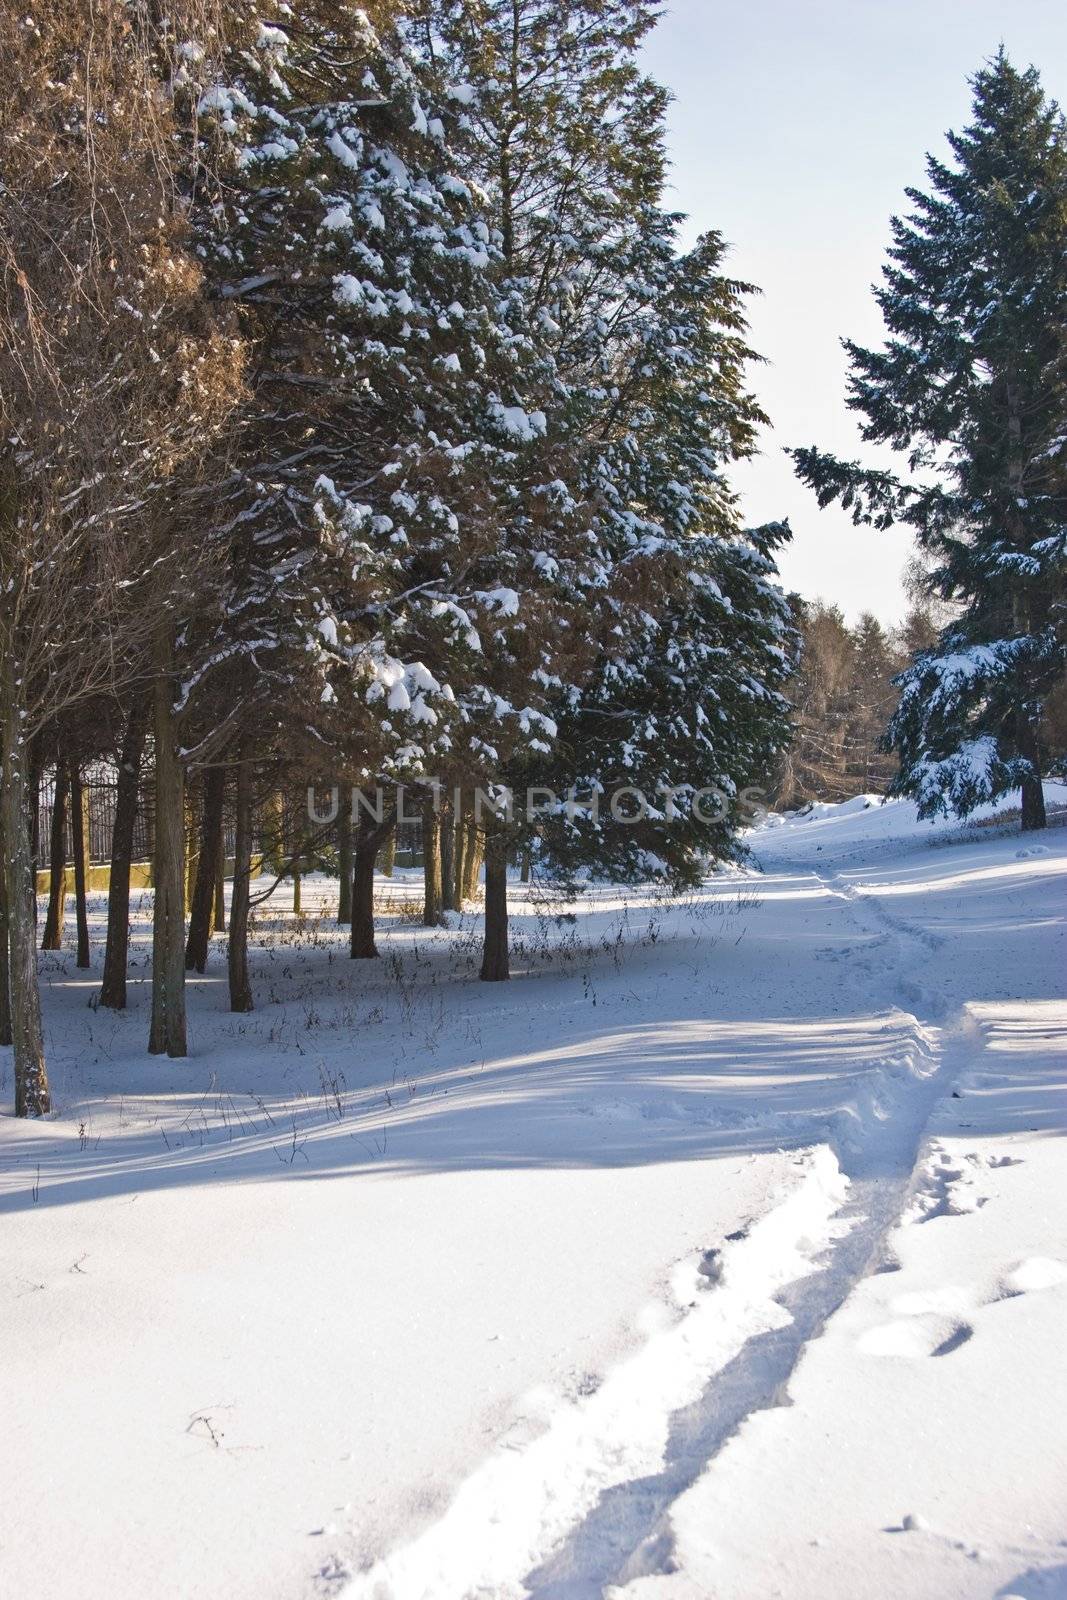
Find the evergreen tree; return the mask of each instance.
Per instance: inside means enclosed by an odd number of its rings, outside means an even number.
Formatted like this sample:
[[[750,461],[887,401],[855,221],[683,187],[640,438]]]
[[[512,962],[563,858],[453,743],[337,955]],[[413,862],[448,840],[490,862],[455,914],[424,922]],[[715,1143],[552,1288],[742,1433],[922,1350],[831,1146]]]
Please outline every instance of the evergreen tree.
[[[496,266],[502,249],[453,146],[463,144],[461,104],[439,68],[382,7],[377,27],[354,5],[307,4],[296,27],[286,7],[249,6],[217,80],[197,86],[197,108],[214,126],[217,155],[197,184],[204,253],[221,294],[237,308],[257,358],[243,450],[233,480],[234,594],[209,659],[256,659],[248,681],[278,742],[302,743],[309,771],[326,751],[338,769],[362,786],[395,780],[424,785],[450,768],[470,782],[489,783],[517,750],[543,742],[547,690],[536,674],[567,648],[566,601],[556,576],[567,569],[568,506],[553,466],[556,433],[543,408],[553,371],[524,330],[525,306]],[[362,871],[364,900],[373,879]]]
[[[952,164],[928,157],[929,189],[907,191],[913,210],[892,222],[893,242],[877,297],[889,335],[882,351],[845,343],[851,362],[849,405],[864,417],[863,436],[907,454],[907,477],[838,460],[811,448],[793,451],[798,472],[824,505],[839,499],[858,523],[911,525],[930,560],[929,592],[958,608],[932,649],[921,652],[905,674],[889,737],[902,761],[895,788],[918,799],[920,814],[966,813],[1013,788],[1022,788],[1024,829],[1045,825],[1041,779],[1051,763],[1041,717],[1067,663],[1064,583],[1067,506],[1067,363],[1063,334],[1067,295],[1067,129],[1058,107],[1045,98],[1036,70],[1016,71],[1002,52],[975,76],[973,122],[949,138]]]
[[[851,671],[851,722],[848,757],[857,777],[859,792],[883,792],[895,776],[896,764],[884,747],[885,736],[899,699],[894,677],[904,664],[892,636],[872,613],[862,613],[852,632]]]
[[[663,208],[665,91],[641,72],[636,50],[657,16],[651,4],[601,0],[549,5],[543,0],[452,1],[428,8],[430,48],[442,47],[470,126],[475,179],[489,196],[502,243],[503,268],[540,352],[552,362],[556,380],[548,408],[564,439],[557,470],[558,500],[569,504],[578,536],[566,574],[549,548],[536,554],[581,619],[582,640],[563,675],[542,664],[556,735],[544,757],[511,764],[505,775],[516,789],[528,781],[597,792],[622,783],[642,787],[658,811],[636,827],[578,809],[542,825],[543,859],[568,870],[579,863],[627,878],[651,871],[688,877],[702,853],[728,853],[738,818],[730,797],[760,777],[785,734],[785,706],[776,692],[788,659],[788,612],[772,580],[777,527],[745,536],[723,469],[750,450],[761,414],[744,386],[743,292],[722,270],[723,242],[711,234],[686,255],[678,254],[678,218]],[[710,826],[689,805],[694,790],[719,786],[727,796],[726,814]],[[571,612],[560,605],[556,632],[568,628]],[[656,795],[674,790],[670,815]]]

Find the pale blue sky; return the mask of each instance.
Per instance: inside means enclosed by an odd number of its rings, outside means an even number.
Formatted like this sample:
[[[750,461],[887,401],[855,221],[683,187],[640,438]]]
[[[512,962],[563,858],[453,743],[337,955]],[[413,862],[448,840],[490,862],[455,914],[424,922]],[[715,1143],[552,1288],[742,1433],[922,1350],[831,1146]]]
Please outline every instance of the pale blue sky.
[[[690,215],[690,234],[714,226],[732,242],[729,270],[764,290],[751,306],[752,343],[770,363],[755,373],[755,387],[774,425],[759,459],[736,474],[749,522],[789,515],[795,540],[780,562],[787,586],[834,600],[852,617],[865,608],[892,622],[905,608],[899,577],[911,547],[905,533],[857,530],[836,508],[820,512],[811,494],[795,481],[780,445],[815,443],[849,455],[861,452],[854,421],[843,404],[845,367],[839,336],[878,343],[882,324],[869,290],[884,257],[890,215],[904,205],[903,186],[922,183],[924,151],[945,152],[943,132],[968,120],[968,75],[1003,42],[1016,65],[1037,64],[1049,93],[1067,103],[1067,2],[1061,0],[778,0],[672,0],[645,51],[649,68],[676,96],[669,116],[674,203]]]

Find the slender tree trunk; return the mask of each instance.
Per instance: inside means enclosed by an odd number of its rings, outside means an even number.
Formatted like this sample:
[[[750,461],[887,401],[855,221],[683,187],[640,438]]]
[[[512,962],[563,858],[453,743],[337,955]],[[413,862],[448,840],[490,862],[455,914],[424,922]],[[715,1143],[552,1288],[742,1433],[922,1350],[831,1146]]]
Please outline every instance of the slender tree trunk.
[[[464,853],[464,870],[465,874],[464,899],[469,900],[476,899],[484,850],[484,838],[472,814],[468,821],[467,838]]]
[[[11,1023],[14,1063],[16,1116],[45,1115],[51,1108],[44,1054],[36,958],[35,887],[30,832],[28,782],[30,775],[29,754],[22,735],[22,717],[13,656],[9,641],[0,643],[0,802],[3,812],[7,898]]]
[[[199,866],[199,829],[197,825],[197,815],[200,808],[197,803],[200,798],[196,791],[202,791],[202,782],[184,784],[183,794],[183,913],[186,918],[191,915],[194,886]]]
[[[352,872],[353,868],[351,816],[350,809],[342,805],[337,822],[337,840],[339,875],[339,897],[337,919],[339,925],[349,925],[352,920]]]
[[[33,908],[35,929],[39,921],[39,912],[37,888],[37,877],[40,855],[40,763],[36,742],[31,747],[29,771],[30,797],[30,830],[33,895]]]
[[[130,876],[136,819],[138,810],[141,763],[145,737],[145,707],[138,701],[131,709],[124,734],[119,763],[109,882],[107,932],[100,1004],[115,1009],[125,1009],[126,1001],[129,925]]]
[[[520,883],[527,884],[531,881],[532,865],[532,850],[528,847],[524,847],[520,854]]]
[[[7,857],[2,805],[0,808],[0,1046],[5,1047],[12,1045],[12,1023],[10,1001],[9,954],[9,924],[7,904],[7,880],[6,863]]]
[[[506,840],[502,829],[491,826],[487,835],[485,861],[486,869],[485,908],[483,957],[480,975],[481,981],[503,981],[509,978],[507,883],[507,861]]]
[[[293,860],[291,868],[291,878],[293,886],[293,906],[294,916],[302,917],[302,874],[300,858]]]
[[[283,796],[278,792],[268,796],[261,810],[260,819],[264,859],[274,875],[279,876],[284,873],[286,866],[285,835],[285,809]]]
[[[214,879],[213,918],[213,932],[226,932],[225,886],[226,846],[224,823],[219,832]]]
[[[1037,731],[1022,702],[1026,685],[1017,681],[1016,689],[1020,699],[1015,714],[1015,740],[1018,754],[1028,762],[1031,770],[1021,784],[1021,831],[1038,831],[1047,826],[1043,789],[1041,756]],[[1020,397],[1015,385],[1007,388],[1009,446],[1008,473],[1011,489],[1011,510],[1008,517],[1008,532],[1017,547],[1024,549],[1026,543],[1018,507],[1024,491],[1025,462],[1022,447],[1022,420],[1020,412]],[[1031,633],[1033,625],[1029,594],[1017,588],[1011,600],[1015,633],[1022,638]]]
[[[440,821],[441,857],[442,911],[456,910],[455,881],[455,820],[451,801],[445,800]]]
[[[185,818],[183,773],[177,751],[172,700],[172,644],[168,633],[162,634],[157,643],[154,695],[155,823],[152,1013],[148,1052],[183,1058],[187,1053],[185,996],[185,899],[184,864]]]
[[[247,944],[252,856],[252,774],[247,750],[243,747],[238,753],[235,802],[235,857],[230,909],[228,947],[228,971],[230,1006],[232,1012],[250,1012],[253,1008],[253,997],[249,973]]]
[[[154,866],[156,854],[156,828],[154,802],[154,763],[151,788],[153,796],[152,803],[145,808],[145,834],[146,852],[148,863],[148,876],[149,886],[154,887]],[[154,719],[154,710],[150,702],[146,712]]]
[[[70,771],[71,795],[71,823],[74,871],[77,941],[76,967],[87,970],[90,966],[90,951],[87,908],[88,844],[88,821],[86,813],[87,798],[78,764],[73,762]]]
[[[383,875],[389,879],[393,878],[397,845],[397,838],[396,831],[392,830],[385,840],[381,852],[381,870]]]
[[[49,897],[41,948],[50,951],[61,949],[65,918],[67,808],[69,788],[68,770],[65,762],[58,759],[55,772],[50,832],[49,869]]]
[[[453,889],[454,909],[462,911],[465,896],[466,878],[466,853],[468,840],[467,823],[464,801],[460,798],[454,819],[454,885]]]
[[[375,941],[373,896],[375,866],[378,847],[376,832],[370,836],[370,843],[366,840],[361,829],[356,838],[353,854],[351,935],[350,940],[350,956],[356,959],[368,959],[378,957]]]
[[[441,819],[431,795],[424,803],[422,809],[422,842],[424,889],[423,923],[428,927],[440,926],[442,915]]]
[[[217,868],[223,828],[223,809],[226,773],[222,766],[212,766],[204,774],[202,786],[202,815],[197,868],[185,952],[185,968],[203,974],[206,970],[216,889]]]

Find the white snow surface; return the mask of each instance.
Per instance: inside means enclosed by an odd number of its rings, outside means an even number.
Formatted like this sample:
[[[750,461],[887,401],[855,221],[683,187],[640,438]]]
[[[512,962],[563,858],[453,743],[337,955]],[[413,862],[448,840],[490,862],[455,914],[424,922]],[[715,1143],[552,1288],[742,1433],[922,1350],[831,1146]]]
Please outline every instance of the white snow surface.
[[[131,1006],[123,1015],[96,1009],[104,897],[93,896],[94,972],[76,970],[73,947],[40,956],[56,1113],[38,1124],[12,1118],[10,1051],[0,1051],[0,1420],[11,1495],[0,1543],[0,1593],[60,1600],[268,1600],[342,1594],[349,1600],[705,1600],[932,1600],[1067,1597],[1067,1210],[1063,889],[1067,830],[917,823],[912,805],[864,797],[755,828],[752,866],[721,871],[684,898],[596,887],[572,905],[513,884],[513,982],[477,983],[478,915],[430,931],[417,924],[418,874],[379,880],[380,961],[350,962],[330,879],[305,879],[302,920],[282,890],[256,911],[253,1014],[228,1014],[222,940],[190,990],[191,1057],[180,1062],[146,1056],[150,895],[135,895]]]

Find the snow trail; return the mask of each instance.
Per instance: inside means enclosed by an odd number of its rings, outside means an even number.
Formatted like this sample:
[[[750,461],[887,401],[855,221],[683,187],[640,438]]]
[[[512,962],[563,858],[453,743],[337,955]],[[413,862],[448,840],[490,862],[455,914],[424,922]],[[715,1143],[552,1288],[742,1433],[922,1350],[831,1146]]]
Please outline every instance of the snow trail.
[[[884,962],[878,974],[865,953],[846,977],[867,1005],[897,995],[898,1023],[911,1041],[908,1051],[862,1073],[852,1106],[830,1118],[830,1142],[803,1154],[803,1176],[796,1190],[750,1227],[689,1269],[705,1277],[682,1320],[610,1374],[597,1394],[558,1410],[545,1432],[520,1452],[499,1450],[465,1481],[442,1518],[343,1588],[347,1600],[594,1600],[609,1587],[672,1570],[671,1507],[700,1476],[746,1418],[761,1410],[789,1404],[788,1382],[804,1350],[867,1274],[884,1268],[885,1245],[911,1195],[926,1125],[958,1074],[957,1029],[944,1026],[944,1005],[919,974],[940,940],[888,911],[863,887],[836,870],[800,873],[838,902],[862,941]]]
[[[749,1338],[726,1367],[712,1374],[695,1402],[673,1414],[660,1470],[646,1478],[626,1481],[609,1491],[549,1558],[527,1575],[525,1592],[535,1600],[596,1600],[610,1588],[674,1570],[671,1510],[676,1501],[704,1472],[746,1419],[761,1410],[790,1405],[788,1383],[802,1355],[867,1274],[893,1268],[886,1258],[886,1243],[926,1175],[921,1159],[928,1123],[958,1077],[971,1023],[965,1015],[951,1027],[939,1027],[911,1012],[903,1012],[916,1044],[917,1063],[904,1077],[894,1067],[865,1074],[862,1124],[832,1141],[849,1185],[848,1199],[832,1220],[835,1236],[809,1269],[774,1296],[786,1320]],[[928,1020],[944,1011],[943,1002],[912,972],[913,965],[941,941],[902,918],[895,917],[839,873],[815,872],[816,879],[844,906],[860,933],[875,933],[893,951],[892,982],[901,998],[921,1006]],[[866,958],[859,959],[859,972],[874,977]],[[955,1348],[955,1334],[941,1348]]]
[[[777,1298],[785,1285],[811,1271],[813,1260],[852,1221],[841,1213],[849,1185],[831,1151],[823,1145],[798,1157],[798,1182],[787,1194],[738,1238],[688,1268],[688,1310],[676,1324],[652,1336],[637,1353],[614,1370],[595,1393],[558,1410],[545,1431],[522,1451],[498,1450],[463,1483],[444,1516],[411,1543],[381,1560],[343,1589],[345,1600],[434,1600],[492,1595],[497,1600],[518,1600],[530,1592],[528,1572],[565,1538],[569,1529],[613,1489],[630,1492],[662,1461],[673,1415],[698,1404],[709,1374],[723,1372],[749,1343],[789,1323],[789,1315]]]

